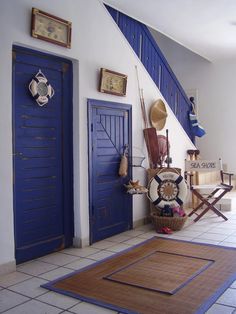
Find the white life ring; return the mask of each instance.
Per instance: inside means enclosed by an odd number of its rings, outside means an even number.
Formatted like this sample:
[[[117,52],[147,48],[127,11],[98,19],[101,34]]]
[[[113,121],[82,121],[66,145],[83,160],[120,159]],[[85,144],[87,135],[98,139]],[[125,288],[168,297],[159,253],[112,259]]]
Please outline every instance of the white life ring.
[[[43,73],[42,73],[40,69],[39,71],[31,81],[29,85],[29,89],[32,95],[38,104],[39,106],[43,106],[47,104],[49,99],[53,97],[54,93],[54,90]]]
[[[168,205],[171,207],[178,207],[182,205],[187,195],[187,186],[183,177],[175,172],[165,171],[167,172],[161,172],[156,175],[150,180],[149,185],[148,192],[148,196],[155,206],[162,208],[166,205]]]

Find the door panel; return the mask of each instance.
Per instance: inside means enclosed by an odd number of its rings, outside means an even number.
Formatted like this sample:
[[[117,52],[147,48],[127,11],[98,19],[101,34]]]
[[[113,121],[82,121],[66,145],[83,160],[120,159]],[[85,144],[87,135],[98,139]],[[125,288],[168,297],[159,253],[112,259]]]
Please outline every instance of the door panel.
[[[89,154],[90,166],[89,164],[90,184],[90,239],[91,243],[95,242],[126,230],[132,228],[132,197],[127,194],[123,185],[131,178],[131,165],[129,165],[128,174],[126,178],[119,177],[118,173],[120,161],[120,157],[123,153],[126,144],[131,148],[131,106],[127,105],[95,100],[88,100],[89,122],[89,145],[90,149]],[[128,154],[131,156],[131,149]]]
[[[68,134],[72,139],[72,92],[71,88],[72,74],[72,65],[70,61],[34,51],[14,46],[13,53],[13,142],[14,184],[14,209],[15,229],[16,259],[17,263],[41,256],[63,248],[72,244],[73,228],[73,192],[72,147],[71,140],[65,143],[63,139]],[[28,89],[29,84],[40,68],[55,90],[55,94],[46,106],[40,107],[31,95]],[[65,190],[65,181],[70,185]]]

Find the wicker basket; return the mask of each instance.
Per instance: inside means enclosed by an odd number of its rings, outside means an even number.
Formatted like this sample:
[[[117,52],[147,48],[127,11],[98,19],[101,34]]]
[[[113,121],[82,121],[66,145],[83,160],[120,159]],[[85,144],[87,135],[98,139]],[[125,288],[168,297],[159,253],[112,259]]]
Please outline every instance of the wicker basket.
[[[188,216],[186,215],[182,217],[167,217],[159,216],[158,213],[153,212],[153,213],[150,214],[152,222],[156,230],[156,231],[160,231],[162,227],[167,227],[174,231],[181,230],[184,225],[186,221]]]

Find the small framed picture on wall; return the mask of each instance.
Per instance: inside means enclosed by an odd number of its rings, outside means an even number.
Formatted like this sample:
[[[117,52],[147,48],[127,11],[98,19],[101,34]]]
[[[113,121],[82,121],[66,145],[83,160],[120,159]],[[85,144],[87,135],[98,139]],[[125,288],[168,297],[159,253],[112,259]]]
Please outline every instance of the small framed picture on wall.
[[[125,96],[126,94],[127,80],[127,75],[112,71],[107,69],[101,68],[100,73],[99,91],[104,93],[113,94],[119,96]]]
[[[32,8],[31,27],[31,33],[32,37],[41,39],[51,43],[59,45],[64,47],[71,48],[71,33],[72,23],[63,19],[42,11],[36,8]]]

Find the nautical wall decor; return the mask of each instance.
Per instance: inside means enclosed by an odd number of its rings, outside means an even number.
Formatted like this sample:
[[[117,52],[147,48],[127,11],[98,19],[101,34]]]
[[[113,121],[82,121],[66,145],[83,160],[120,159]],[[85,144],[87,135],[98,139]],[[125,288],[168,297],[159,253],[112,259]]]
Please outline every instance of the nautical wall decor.
[[[182,205],[187,195],[187,186],[183,177],[176,170],[174,173],[174,170],[169,168],[163,168],[150,180],[148,190],[148,195],[149,199],[153,202],[154,206],[158,206],[160,208],[164,208],[165,205],[169,205],[171,207],[178,207]]]
[[[50,84],[49,83],[47,79],[40,69],[39,69],[38,73],[35,76],[31,81],[29,85],[29,89],[32,95],[36,101],[39,106],[43,106],[47,104],[49,99],[51,99],[54,95],[54,90]]]
[[[100,74],[99,91],[105,93],[111,94],[119,96],[125,96],[126,94],[127,80],[127,75],[112,71],[107,69],[101,68],[100,70]]]
[[[71,37],[72,23],[63,19],[45,12],[35,8],[32,8],[31,29],[31,35],[36,38],[55,44],[68,48],[71,48]]]

